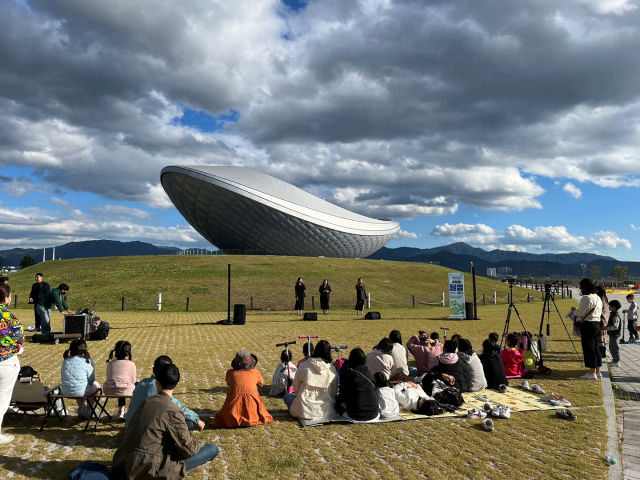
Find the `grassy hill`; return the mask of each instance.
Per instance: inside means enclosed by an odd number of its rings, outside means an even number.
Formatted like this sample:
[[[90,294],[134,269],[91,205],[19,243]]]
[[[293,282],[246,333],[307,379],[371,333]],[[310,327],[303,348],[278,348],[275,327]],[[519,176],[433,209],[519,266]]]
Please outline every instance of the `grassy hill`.
[[[447,273],[453,270],[438,266],[416,263],[353,259],[259,256],[167,256],[112,257],[64,260],[40,264],[10,275],[10,285],[18,297],[18,306],[25,306],[36,271],[43,271],[46,281],[54,287],[63,282],[71,286],[67,301],[72,309],[82,306],[90,306],[101,311],[120,310],[122,296],[126,297],[126,310],[150,310],[156,308],[157,294],[162,292],[163,310],[182,311],[186,308],[186,298],[190,296],[190,311],[225,311],[227,303],[227,263],[232,265],[232,304],[245,303],[249,309],[252,296],[254,308],[273,308],[274,304],[265,304],[261,302],[276,302],[277,310],[292,309],[294,304],[294,285],[297,278],[303,276],[307,289],[307,310],[311,310],[311,295],[315,296],[317,310],[319,307],[319,286],[324,278],[328,278],[333,290],[331,296],[332,308],[344,307],[353,308],[355,301],[355,282],[361,276],[372,297],[372,308],[397,307],[412,307],[412,295],[416,295],[416,305],[439,302],[442,294],[448,287]],[[488,301],[496,290],[499,300],[508,294],[508,286],[503,283],[477,277],[478,296],[486,293]],[[468,302],[472,300],[471,277],[469,273],[464,276]],[[518,301],[526,297],[526,291],[514,287],[514,296]]]

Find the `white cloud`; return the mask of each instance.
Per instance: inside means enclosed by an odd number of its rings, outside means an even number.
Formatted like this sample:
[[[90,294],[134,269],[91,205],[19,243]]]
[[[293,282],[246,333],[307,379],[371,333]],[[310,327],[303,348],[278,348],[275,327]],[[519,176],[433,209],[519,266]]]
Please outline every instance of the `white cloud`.
[[[490,227],[483,224],[465,224],[461,223],[453,225],[446,223],[442,225],[435,226],[431,233],[432,236],[441,237],[476,234],[488,235],[492,235],[496,232]]]
[[[571,183],[568,183],[564,185],[563,190],[564,191],[568,193],[573,197],[579,200],[582,196],[582,191],[577,187]]]
[[[394,239],[399,240],[414,240],[418,238],[418,235],[415,233],[401,230],[400,229],[394,237]]]
[[[635,231],[640,230],[640,227],[637,227],[632,224],[630,224],[631,229]]]

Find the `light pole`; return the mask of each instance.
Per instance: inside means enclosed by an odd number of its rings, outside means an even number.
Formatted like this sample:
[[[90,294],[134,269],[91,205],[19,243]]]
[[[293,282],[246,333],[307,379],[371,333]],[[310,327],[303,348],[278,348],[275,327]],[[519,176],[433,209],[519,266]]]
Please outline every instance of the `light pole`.
[[[586,265],[586,263],[582,263],[581,266],[583,273],[583,278],[585,278],[586,274],[587,263]]]
[[[477,308],[476,297],[477,299],[476,287],[475,268],[473,262],[470,262],[471,264],[472,283],[473,289],[473,319],[475,320],[479,320],[478,316],[477,315]]]

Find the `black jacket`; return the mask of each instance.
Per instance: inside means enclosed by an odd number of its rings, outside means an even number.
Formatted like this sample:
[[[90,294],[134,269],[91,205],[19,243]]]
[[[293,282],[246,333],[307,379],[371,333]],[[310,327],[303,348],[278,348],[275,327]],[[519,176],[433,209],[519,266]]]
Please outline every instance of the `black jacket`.
[[[357,301],[366,301],[367,297],[366,290],[364,284],[360,285],[361,284],[356,284],[355,289],[356,287],[357,295]]]
[[[459,360],[454,364],[449,364],[439,363],[433,370],[431,375],[432,379],[441,379],[441,374],[446,374],[455,378],[455,383],[453,386],[457,388],[462,392],[469,392],[469,381],[462,365]],[[429,377],[429,373],[425,378]]]
[[[336,409],[338,413],[343,414],[345,410],[342,404],[346,405],[346,411],[352,420],[363,421],[367,421],[376,418],[379,414],[378,400],[375,388],[375,380],[372,372],[365,364],[354,368],[343,368],[340,373],[340,392],[336,398]]]
[[[296,298],[305,298],[306,296],[306,292],[305,294],[306,287],[304,284],[300,285],[301,284],[296,284],[295,287],[295,294]]]
[[[611,336],[618,337],[621,335],[622,329],[622,322],[620,317],[617,311],[615,312],[611,312],[609,317],[608,324],[606,328],[607,330],[607,334]],[[617,322],[617,327],[615,326]]]
[[[497,389],[501,384],[508,385],[508,380],[506,377],[504,366],[500,358],[496,356],[493,352],[489,353],[483,353],[478,356],[482,364],[487,384],[487,388],[492,389]]]
[[[33,299],[33,304],[37,304],[40,298],[50,292],[51,289],[49,284],[44,281],[40,283],[33,283],[29,298]]]

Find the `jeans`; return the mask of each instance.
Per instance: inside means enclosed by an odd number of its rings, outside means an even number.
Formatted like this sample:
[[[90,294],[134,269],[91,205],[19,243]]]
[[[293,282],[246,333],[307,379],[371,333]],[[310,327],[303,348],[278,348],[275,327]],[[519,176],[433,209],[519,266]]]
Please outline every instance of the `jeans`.
[[[296,398],[296,394],[294,393],[288,393],[286,394],[285,394],[283,399],[285,404],[289,409],[295,400]]]
[[[12,394],[20,369],[20,363],[17,356],[13,356],[4,361],[0,362],[0,429],[5,414],[10,404]]]
[[[50,311],[43,306],[38,304],[36,308],[40,316],[41,320],[41,331],[43,335],[47,335],[51,334],[50,315]]]
[[[417,369],[417,368],[409,366],[408,368],[409,370],[409,376],[413,377],[417,377],[420,375],[418,370]]]
[[[40,329],[41,327],[41,318],[37,308],[38,306],[37,302],[34,306],[35,325],[36,329]]]
[[[219,452],[218,447],[214,444],[205,444],[198,453],[193,456],[186,459],[185,467],[187,471],[195,468],[212,460],[217,456]]]
[[[618,363],[620,360],[619,345],[620,337],[610,335],[609,338],[609,350],[611,354],[614,363]]]

